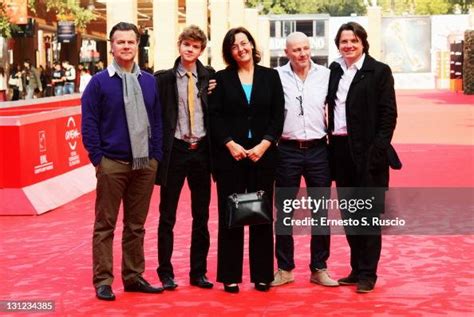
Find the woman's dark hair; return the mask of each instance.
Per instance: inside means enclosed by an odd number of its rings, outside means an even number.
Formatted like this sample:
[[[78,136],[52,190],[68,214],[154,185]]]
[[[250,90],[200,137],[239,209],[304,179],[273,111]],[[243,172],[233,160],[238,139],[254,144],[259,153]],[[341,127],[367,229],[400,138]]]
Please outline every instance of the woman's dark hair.
[[[0,74],[4,76],[5,75],[5,71],[3,67],[0,67]]]
[[[115,25],[112,28],[109,34],[109,40],[112,41],[114,33],[117,31],[127,31],[131,30],[135,32],[137,41],[138,44],[140,38],[140,34],[138,29],[136,25],[132,23],[124,22],[120,22]]]
[[[232,47],[235,41],[235,34],[241,33],[245,34],[252,45],[253,46],[252,53],[253,60],[256,65],[259,61],[260,63],[261,58],[260,54],[256,47],[256,43],[253,37],[248,30],[243,27],[236,27],[238,28],[233,28],[228,31],[225,36],[223,42],[222,46],[222,50],[223,58],[226,64],[231,67],[236,68],[238,67],[237,63],[234,59],[232,55]]]
[[[341,26],[338,31],[335,40],[336,47],[339,48],[339,43],[341,35],[343,31],[352,31],[355,35],[357,37],[360,39],[363,45],[363,52],[368,55],[369,49],[369,44],[367,40],[367,33],[365,29],[359,24],[355,22],[349,22],[342,25]]]

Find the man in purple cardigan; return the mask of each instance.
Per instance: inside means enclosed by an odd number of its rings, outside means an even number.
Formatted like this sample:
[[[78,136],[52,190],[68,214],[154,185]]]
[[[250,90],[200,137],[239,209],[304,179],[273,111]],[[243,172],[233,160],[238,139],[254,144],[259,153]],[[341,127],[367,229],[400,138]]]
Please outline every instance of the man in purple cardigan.
[[[112,252],[114,232],[121,201],[123,201],[122,276],[125,292],[161,293],[164,289],[151,286],[142,276],[144,269],[144,255],[143,244],[145,231],[144,226],[153,190],[158,163],[162,158],[162,127],[161,108],[154,77],[150,74],[140,71],[134,60],[138,49],[139,33],[137,27],[131,23],[120,22],[110,30],[111,52],[114,58],[111,66],[93,76],[82,97],[82,125],[83,143],[89,154],[89,158],[96,169],[97,183],[97,191],[93,240],[93,282],[96,289],[96,297],[102,300],[114,300],[115,296],[111,287],[114,278]]]

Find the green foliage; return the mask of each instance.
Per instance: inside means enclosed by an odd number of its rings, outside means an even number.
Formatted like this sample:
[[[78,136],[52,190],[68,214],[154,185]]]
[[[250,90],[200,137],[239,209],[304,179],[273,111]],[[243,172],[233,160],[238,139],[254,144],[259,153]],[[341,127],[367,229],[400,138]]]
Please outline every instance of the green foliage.
[[[384,15],[393,15],[414,14],[414,1],[412,0],[378,0],[378,5],[383,8],[382,9]]]
[[[439,0],[417,0],[416,2],[415,13],[418,15],[444,14],[447,14],[449,9],[449,5],[450,4],[445,1]]]
[[[319,4],[318,13],[328,13],[332,16],[349,16],[354,13],[358,15],[365,15],[366,11],[366,7],[362,1],[342,1],[324,0],[322,1],[316,1],[320,3]]]
[[[88,23],[96,19],[95,14],[91,11],[81,7],[80,6],[77,0],[28,0],[28,4],[30,9],[34,12],[37,5],[40,3],[45,5],[48,12],[51,11],[55,12],[58,20],[73,20],[75,24],[78,29],[85,29]]]
[[[379,0],[378,3],[382,8],[385,15],[404,15],[408,14],[413,15],[427,15],[450,14],[454,13],[456,5],[460,8],[462,13],[468,13],[469,7],[472,6],[472,0]]]
[[[455,13],[456,9],[460,10],[460,12],[465,14],[469,13],[469,9],[471,8],[474,9],[474,5],[473,0],[448,0],[450,7],[449,13]]]
[[[363,0],[272,0],[247,0],[247,6],[261,8],[261,12],[264,14],[301,14],[328,13],[333,16],[339,16],[350,15],[352,12],[362,16],[366,11]]]
[[[4,3],[0,3],[0,36],[6,38],[10,38],[11,36],[12,30],[11,25],[13,25],[9,22],[9,18],[6,14],[6,8]]]
[[[253,7],[260,8],[262,14],[294,14],[317,13],[327,13],[333,16],[348,16],[355,12],[358,15],[366,15],[366,5],[372,1],[362,0],[261,0],[247,0],[247,7]],[[473,0],[378,0],[377,4],[382,7],[384,15],[423,15],[446,14],[454,13],[456,7],[463,13],[468,13],[469,8],[473,7]]]

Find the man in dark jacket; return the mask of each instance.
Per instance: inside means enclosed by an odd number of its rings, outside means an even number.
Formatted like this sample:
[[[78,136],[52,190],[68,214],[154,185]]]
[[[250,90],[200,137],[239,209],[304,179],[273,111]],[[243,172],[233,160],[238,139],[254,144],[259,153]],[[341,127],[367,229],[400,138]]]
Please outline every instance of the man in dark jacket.
[[[198,59],[206,47],[207,39],[203,31],[196,26],[192,25],[183,30],[178,39],[179,56],[173,68],[168,70],[158,71],[155,75],[160,92],[160,98],[163,109],[164,143],[164,156],[157,175],[157,184],[161,184],[160,197],[160,214],[158,230],[158,255],[159,265],[157,272],[165,290],[173,290],[178,286],[174,280],[174,273],[171,261],[173,249],[173,230],[176,220],[176,215],[179,198],[186,177],[191,193],[191,212],[193,219],[192,225],[190,283],[201,288],[212,288],[213,284],[206,278],[207,266],[207,257],[210,244],[208,225],[211,181],[210,166],[210,155],[209,120],[207,94],[209,78],[214,71],[205,67]]]
[[[368,54],[369,48],[366,31],[358,23],[350,22],[341,26],[336,36],[335,42],[342,57],[329,65],[331,70],[328,93],[329,125],[332,173],[337,185],[339,199],[376,197],[374,204],[377,208],[354,211],[341,210],[342,218],[346,220],[353,219],[360,221],[366,217],[371,223],[366,227],[345,227],[346,235],[351,251],[351,273],[338,281],[340,285],[357,285],[357,292],[365,293],[373,290],[377,277],[376,272],[381,250],[381,231],[376,222],[379,213],[383,211],[384,190],[388,187],[389,173],[389,156],[395,153],[390,144],[396,124],[397,113],[393,78],[389,66],[375,60]]]

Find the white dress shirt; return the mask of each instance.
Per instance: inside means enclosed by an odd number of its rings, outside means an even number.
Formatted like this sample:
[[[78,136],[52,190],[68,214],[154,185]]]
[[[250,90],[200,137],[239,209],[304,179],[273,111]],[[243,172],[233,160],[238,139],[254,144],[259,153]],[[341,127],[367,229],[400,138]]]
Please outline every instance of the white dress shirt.
[[[342,57],[335,61],[340,64],[342,69],[344,72],[340,80],[336,95],[334,114],[334,131],[333,135],[347,135],[346,110],[346,101],[349,89],[352,82],[358,70],[360,70],[362,66],[365,59],[365,52],[359,60],[348,68]]]
[[[320,139],[326,135],[325,111],[325,100],[328,90],[329,76],[330,72],[328,68],[318,65],[311,61],[310,69],[304,83],[293,71],[289,62],[282,66],[275,68],[279,73],[284,91],[285,101],[285,118],[282,138],[294,140],[303,140]],[[302,114],[301,107],[304,109]]]

